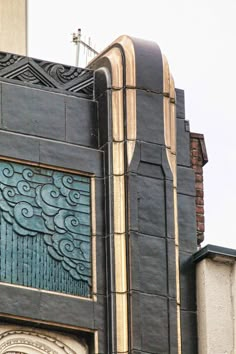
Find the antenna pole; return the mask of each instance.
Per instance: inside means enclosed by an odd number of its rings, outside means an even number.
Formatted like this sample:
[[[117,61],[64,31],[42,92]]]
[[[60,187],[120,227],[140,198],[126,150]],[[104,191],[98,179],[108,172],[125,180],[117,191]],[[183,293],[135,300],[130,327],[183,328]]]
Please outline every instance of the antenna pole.
[[[81,45],[83,45],[86,55],[86,65],[88,60],[88,55],[92,55],[91,54],[94,56],[98,54],[98,53],[91,45],[91,38],[89,37],[88,43],[87,43],[81,39],[81,29],[78,29],[78,32],[73,34],[72,42],[75,43],[76,47],[76,57],[75,66],[79,67],[79,63],[80,49]]]
[[[79,58],[80,52],[81,36],[81,29],[78,29],[77,35],[76,33],[73,33],[73,40],[71,40],[75,43],[76,47],[76,57],[75,66],[79,67]]]

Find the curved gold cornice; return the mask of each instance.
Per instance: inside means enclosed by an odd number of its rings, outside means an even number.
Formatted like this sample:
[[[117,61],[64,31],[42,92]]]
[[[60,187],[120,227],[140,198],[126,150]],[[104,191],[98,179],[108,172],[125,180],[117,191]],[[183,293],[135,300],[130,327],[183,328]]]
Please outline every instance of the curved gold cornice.
[[[113,165],[113,186],[114,200],[113,204],[114,214],[114,252],[115,274],[116,300],[117,352],[128,353],[128,319],[127,278],[126,241],[126,214],[125,209],[127,204],[125,190],[125,173],[132,160],[135,147],[137,133],[136,110],[136,69],[134,45],[132,39],[127,36],[121,36],[89,63],[89,68],[94,69],[98,69],[104,67],[110,71],[111,81],[111,87],[110,85],[112,105],[112,143]],[[177,311],[178,333],[178,353],[181,354],[180,298],[179,275],[179,251],[178,228],[177,192],[176,153],[176,125],[175,102],[175,90],[174,81],[170,73],[168,62],[163,55],[163,93],[164,129],[164,134],[167,157],[173,176],[173,188],[175,231],[176,277],[177,293]]]
[[[175,86],[173,78],[170,72],[169,65],[165,56],[163,55],[163,94],[164,128],[164,133],[166,148],[167,157],[173,176],[173,190],[174,212],[174,222],[175,244],[176,270],[176,292],[177,314],[177,327],[178,349],[178,354],[182,354],[181,341],[181,324],[180,301],[180,280],[179,257],[179,242],[178,219],[177,190],[177,171],[176,148],[176,101]]]
[[[127,272],[126,245],[126,210],[125,187],[125,178],[126,162],[129,167],[134,152],[136,137],[136,78],[135,55],[134,48],[131,38],[122,35],[89,64],[89,67],[95,69],[103,65],[105,57],[108,61],[110,66],[111,82],[112,114],[112,143],[113,165],[113,184],[114,202],[113,206],[114,214],[114,247],[116,306],[116,310],[117,352],[122,353],[128,352],[128,325]],[[126,142],[126,152],[125,149],[125,140]]]
[[[116,141],[122,141],[127,140],[126,148],[127,156],[127,162],[128,166],[131,163],[134,151],[137,131],[136,116],[136,73],[135,52],[133,42],[131,38],[127,36],[121,36],[103,51],[94,59],[89,63],[88,67],[94,69],[99,67],[104,58],[108,59],[111,67],[111,89],[114,90],[121,91],[117,93],[112,92],[112,99],[115,104],[112,104],[113,122],[113,136]],[[122,106],[123,110],[122,102],[123,94],[122,89],[125,89],[125,102],[126,112],[120,112]],[[120,125],[126,123],[126,137],[124,134],[124,125]]]

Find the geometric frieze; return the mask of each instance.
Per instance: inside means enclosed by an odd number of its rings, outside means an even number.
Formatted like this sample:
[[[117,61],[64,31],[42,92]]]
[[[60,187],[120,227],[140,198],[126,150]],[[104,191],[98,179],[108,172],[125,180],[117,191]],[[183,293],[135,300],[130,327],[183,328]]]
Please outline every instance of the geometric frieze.
[[[14,162],[0,160],[0,281],[30,287],[52,291],[88,297],[91,295],[91,198],[90,178],[69,172],[26,165]]]
[[[69,66],[57,63],[54,63],[37,59],[21,56],[15,54],[0,52],[0,79],[6,79],[27,84],[39,86],[42,88],[47,88],[66,91],[70,92],[82,97],[91,98],[93,97],[93,83],[94,85],[93,71],[87,69]]]

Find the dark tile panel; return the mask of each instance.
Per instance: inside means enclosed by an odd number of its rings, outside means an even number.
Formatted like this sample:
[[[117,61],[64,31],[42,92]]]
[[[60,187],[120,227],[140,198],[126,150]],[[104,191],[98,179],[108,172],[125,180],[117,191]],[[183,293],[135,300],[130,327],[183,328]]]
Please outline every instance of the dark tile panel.
[[[180,280],[181,302],[181,309],[185,310],[196,311],[196,281],[195,268],[195,264],[193,261],[193,256],[188,253],[180,252],[179,256],[180,268]]]
[[[82,172],[92,173],[99,177],[103,177],[103,171],[102,167],[103,163],[103,153],[104,152],[84,147],[80,147],[75,145],[59,142],[44,140],[40,140],[40,162],[42,163],[59,166],[65,168],[71,168],[76,169]]]
[[[176,115],[178,118],[185,119],[185,97],[184,90],[176,88]]]
[[[164,178],[164,176],[162,166],[159,166],[157,165],[144,162],[140,162],[138,170],[138,174],[140,175],[163,180]]]
[[[107,70],[101,68],[95,71],[95,98],[98,103],[98,139],[99,147],[103,146],[106,142],[112,140],[112,131],[111,108],[111,95],[112,93],[108,86],[111,87],[110,76]],[[109,67],[111,73],[110,62],[104,58],[106,62],[105,65]]]
[[[174,238],[175,236],[174,214],[174,209],[173,190],[173,182],[168,180],[166,180],[165,183],[165,195],[166,215],[166,234],[168,238]]]
[[[164,181],[147,177],[141,176],[137,177],[138,189],[138,208],[139,228],[139,232],[156,236],[165,236],[166,232],[165,209],[165,190]]]
[[[105,236],[106,232],[105,212],[105,206],[106,208],[104,196],[105,196],[105,183],[106,181],[102,178],[95,178],[95,197],[96,202],[95,206],[96,224],[96,235],[99,236]]]
[[[138,187],[139,177],[136,175],[138,174],[130,173],[127,175],[127,179],[126,181],[128,188],[129,194],[128,199],[129,197],[129,206],[130,204],[129,211],[129,229],[134,231],[138,231],[139,227],[138,200]]]
[[[99,353],[106,353],[107,351],[107,311],[106,313],[107,307],[107,300],[106,296],[103,296],[99,295],[98,297],[97,295],[97,300],[94,304],[94,315],[95,327],[97,331],[98,329],[98,345]]]
[[[141,321],[142,327],[141,331],[142,333],[141,337],[142,343],[142,350],[153,353],[168,353],[169,349],[169,342],[168,323],[168,301],[166,298],[158,296],[143,294],[136,294],[139,296],[141,316]]]
[[[107,340],[107,345],[108,351],[107,349],[106,353],[115,353],[116,343],[116,315],[115,317],[116,307],[115,294],[113,293],[107,297],[107,315],[108,313],[107,320],[107,334],[106,332]]]
[[[154,144],[142,142],[141,145],[141,161],[144,162],[157,165],[161,165],[162,163],[162,150],[163,146]]]
[[[104,197],[105,211],[106,216],[104,228],[105,232],[105,235],[112,235],[114,232],[114,213],[113,202],[114,192],[113,177],[109,176],[111,177],[105,177],[104,182],[104,194],[103,199]]]
[[[93,301],[88,301],[77,298],[68,297],[60,296],[48,293],[41,293],[40,310],[40,319],[46,321],[54,322],[81,327],[82,328],[94,329],[94,316]]]
[[[182,353],[185,354],[190,354],[188,353],[194,354],[198,354],[198,350],[197,329],[197,315],[195,312],[185,311],[181,311],[181,320],[182,340]]]
[[[98,105],[97,110],[98,108],[98,146],[101,147],[109,141],[112,141],[112,130],[111,109],[111,92],[109,91],[105,91],[101,96],[97,98]]]
[[[179,194],[183,194],[195,197],[196,196],[195,181],[195,173],[193,169],[188,167],[178,166],[177,167],[177,189]]]
[[[107,274],[106,263],[107,259],[106,250],[106,245],[107,239],[102,237],[92,236],[95,238],[96,252],[96,260],[94,260],[95,264],[96,272],[95,276],[96,276],[97,289],[95,289],[96,294],[105,295],[107,290],[106,287]]]
[[[39,162],[39,140],[32,137],[26,136],[21,135],[16,133],[12,133],[0,130],[0,155],[5,157],[9,157],[26,160],[34,162]]]
[[[190,140],[190,135],[189,131],[186,130],[186,121],[182,119],[176,119],[177,139],[177,164],[179,165],[191,167],[191,163]]]
[[[170,346],[170,354],[178,354],[178,348],[177,329],[177,307],[176,300],[172,299],[169,299],[169,320]]]
[[[130,297],[129,315],[131,320],[130,323],[131,324],[130,329],[130,345],[131,349],[141,350],[142,346],[142,326],[143,328],[142,318],[140,298],[140,294],[135,292],[131,292]]]
[[[16,316],[29,318],[40,319],[41,317],[40,313],[41,293],[40,291],[35,291],[28,289],[17,287],[12,286],[5,284],[0,284],[0,292],[1,296],[0,307],[0,313],[3,315],[12,315]]]
[[[112,70],[111,68],[110,61],[106,58],[102,58],[102,59],[104,67],[102,66],[102,62],[99,69],[95,70],[94,74],[95,76],[95,99],[99,99],[100,95],[101,97],[107,90],[109,86],[110,89],[111,85],[111,76],[110,74]]]
[[[84,300],[74,297],[58,295],[51,293],[42,292],[42,291],[23,288],[0,284],[1,301],[0,304],[0,313],[7,316],[10,315],[47,322],[50,322],[84,328],[94,329],[94,325],[93,302],[89,300]]]
[[[2,127],[7,130],[33,135],[60,140],[65,140],[65,96],[39,90],[10,84],[2,83]]]
[[[161,94],[157,94],[149,92],[142,90],[137,90],[137,139],[147,142],[159,144],[164,144],[164,134],[163,111],[163,97]]]
[[[112,175],[113,173],[112,155],[112,143],[110,142],[106,142],[101,149],[104,153],[104,175],[107,177]]]
[[[68,96],[65,98],[66,106],[66,141],[74,144],[83,145],[95,148],[99,147],[98,146],[98,127],[97,106],[96,102],[92,101]]]
[[[131,336],[131,353],[137,352],[144,353],[154,353],[152,354],[161,353],[169,353],[169,341],[168,308],[168,300],[162,297],[133,292],[131,296],[132,298],[132,328],[133,332]]]
[[[132,38],[134,45],[136,65],[136,87],[157,92],[163,92],[163,71],[162,54],[158,45],[154,42],[144,40],[136,38]]]
[[[166,240],[162,238],[144,235],[135,233],[130,233],[131,259],[131,282],[130,287],[134,290],[138,290],[145,293],[152,294],[167,295],[167,283],[168,279],[167,256]],[[170,256],[173,256],[171,248],[170,251]]]
[[[167,280],[168,284],[168,296],[171,298],[175,299],[176,297],[176,264],[175,245],[175,241],[170,239],[168,239],[167,241],[166,239],[167,247],[167,256],[166,254],[167,259],[166,261],[168,266],[168,270],[167,274],[168,274]]]
[[[184,252],[188,252],[192,255],[197,249],[196,224],[195,198],[191,196],[179,194],[177,195],[178,201],[178,210],[179,232],[179,243],[180,251]]]

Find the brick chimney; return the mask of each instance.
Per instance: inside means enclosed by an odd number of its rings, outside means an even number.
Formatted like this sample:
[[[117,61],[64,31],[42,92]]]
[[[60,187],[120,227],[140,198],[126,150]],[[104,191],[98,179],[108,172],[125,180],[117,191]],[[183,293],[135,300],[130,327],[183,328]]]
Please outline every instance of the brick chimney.
[[[192,166],[195,172],[196,204],[196,208],[197,238],[197,242],[199,246],[204,239],[205,224],[204,211],[204,195],[203,172],[203,166],[208,162],[208,158],[203,134],[194,133],[190,133],[191,154],[191,158]]]

